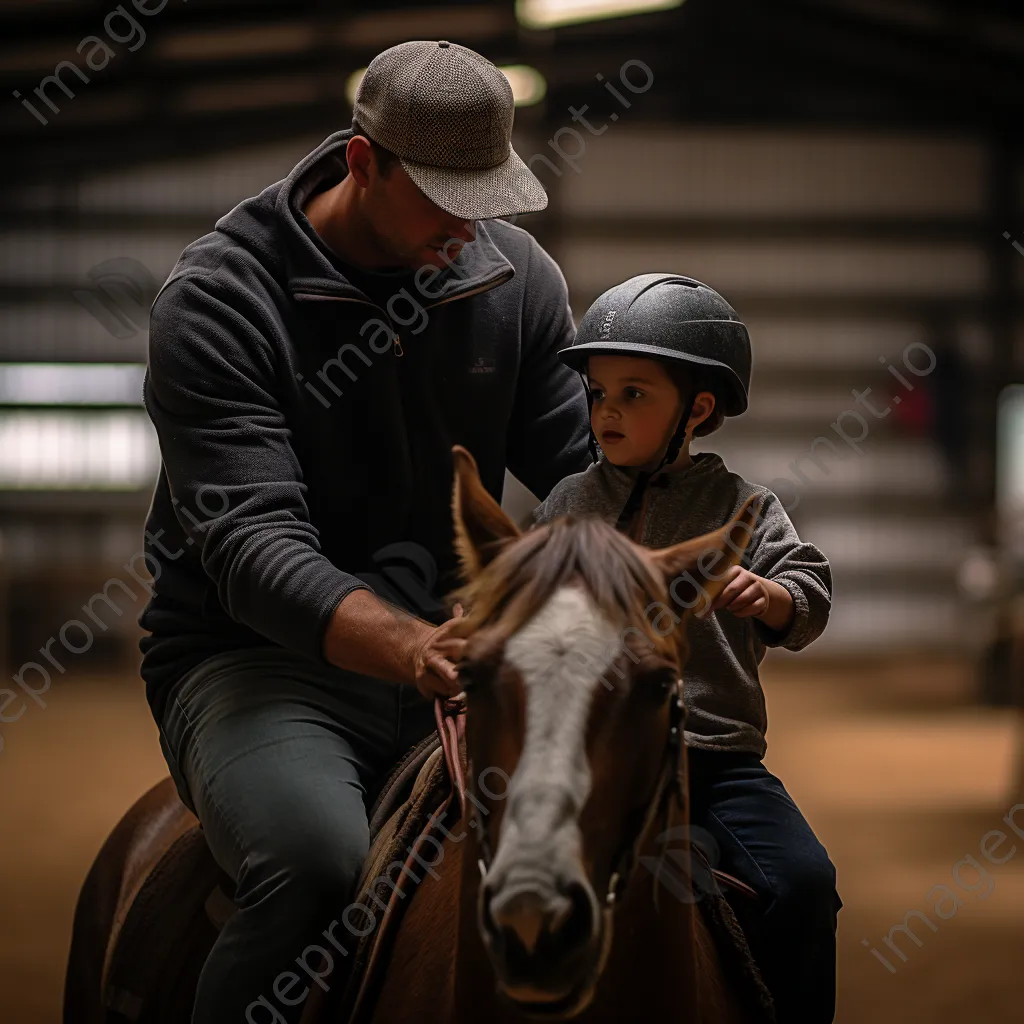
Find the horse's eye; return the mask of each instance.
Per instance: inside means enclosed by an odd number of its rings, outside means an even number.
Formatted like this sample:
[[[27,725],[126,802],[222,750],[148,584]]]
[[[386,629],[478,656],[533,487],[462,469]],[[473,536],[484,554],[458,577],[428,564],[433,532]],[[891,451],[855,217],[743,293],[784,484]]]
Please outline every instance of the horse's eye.
[[[673,691],[677,682],[678,674],[675,669],[670,666],[661,666],[644,671],[635,681],[654,699],[660,701],[667,698]]]

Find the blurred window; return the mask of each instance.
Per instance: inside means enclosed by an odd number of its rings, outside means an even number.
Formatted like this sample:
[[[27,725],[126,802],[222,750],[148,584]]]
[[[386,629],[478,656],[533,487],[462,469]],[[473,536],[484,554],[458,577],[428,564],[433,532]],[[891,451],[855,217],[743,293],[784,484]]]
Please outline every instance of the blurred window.
[[[50,405],[137,405],[141,403],[145,365],[136,363],[12,363],[0,365],[0,404],[27,406]]]
[[[151,487],[159,468],[159,453],[155,433],[145,412],[141,409],[110,411],[0,411],[0,489],[107,489],[132,490]]]

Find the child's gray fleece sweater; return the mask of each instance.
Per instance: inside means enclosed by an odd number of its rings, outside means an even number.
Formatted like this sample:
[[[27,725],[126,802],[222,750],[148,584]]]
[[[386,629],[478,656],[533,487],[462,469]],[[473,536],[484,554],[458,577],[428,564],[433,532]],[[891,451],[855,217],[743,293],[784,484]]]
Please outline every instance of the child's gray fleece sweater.
[[[794,651],[804,648],[824,630],[830,611],[832,580],[829,564],[818,547],[801,541],[781,502],[773,492],[728,471],[719,455],[699,452],[689,468],[661,475],[662,485],[650,488],[642,539],[646,547],[661,548],[710,532],[724,525],[753,493],[765,496],[760,517],[742,563],[754,573],[783,585],[793,597],[795,609],[792,625],[786,633],[775,632],[753,617],[739,618],[722,609],[701,620],[692,617],[687,630],[692,652],[685,670],[685,697],[688,710],[686,740],[689,746],[706,750],[752,752],[763,759],[766,749],[767,716],[757,668],[769,646],[781,646]],[[636,470],[615,466],[602,456],[598,463],[559,482],[533,514],[533,521],[541,524],[564,514],[595,515],[614,525],[633,485]]]

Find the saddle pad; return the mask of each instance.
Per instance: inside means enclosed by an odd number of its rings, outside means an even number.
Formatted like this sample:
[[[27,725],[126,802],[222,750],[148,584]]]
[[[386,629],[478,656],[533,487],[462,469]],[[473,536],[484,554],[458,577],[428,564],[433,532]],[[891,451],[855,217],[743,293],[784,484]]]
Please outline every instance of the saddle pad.
[[[739,994],[744,1008],[754,1019],[762,1021],[766,1024],[774,1024],[776,1019],[772,997],[764,982],[761,972],[752,955],[745,935],[734,910],[715,882],[715,889],[703,890],[698,905],[719,952],[722,966],[732,986],[733,991]]]
[[[372,857],[372,847],[381,828],[401,805],[410,798],[414,786],[427,759],[441,745],[437,732],[432,732],[409,750],[396,766],[380,788],[372,802],[369,813],[369,833]]]

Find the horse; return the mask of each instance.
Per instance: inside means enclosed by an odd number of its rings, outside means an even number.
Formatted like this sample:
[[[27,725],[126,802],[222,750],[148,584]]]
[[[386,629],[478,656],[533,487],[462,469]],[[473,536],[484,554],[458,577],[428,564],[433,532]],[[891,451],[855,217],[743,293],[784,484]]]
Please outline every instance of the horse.
[[[772,1018],[739,994],[696,900],[689,846],[682,673],[687,657],[686,625],[691,615],[707,609],[723,585],[724,570],[740,561],[757,515],[749,501],[721,530],[656,552],[643,548],[598,519],[566,517],[521,532],[482,485],[472,454],[457,444],[453,449],[452,518],[462,586],[452,597],[467,609],[455,630],[468,640],[459,669],[467,761],[461,814],[449,813],[435,869],[419,879],[395,924],[388,954],[368,1000],[360,1001],[353,1023],[419,1024],[425,1014],[444,1024],[518,1024],[541,1017],[593,1024],[664,1015],[679,1023],[753,1024]],[[229,882],[210,857],[196,822],[166,778],[136,802],[109,835],[80,891],[65,982],[64,1024],[106,1024],[127,1019],[187,1024],[199,969],[214,938],[216,917],[230,912]],[[149,992],[163,992],[158,1012],[110,983],[118,936],[134,908],[164,938],[187,935],[155,956],[140,951]],[[337,1007],[316,988],[304,1007],[303,1024],[349,1024]],[[192,894],[213,894],[205,903],[181,898],[186,881]]]
[[[452,512],[463,585],[454,595],[467,610],[457,630],[468,642],[458,670],[466,701],[465,739],[469,763],[467,813],[445,832],[441,870],[424,877],[405,911],[372,1018],[374,1024],[415,1024],[427,1018],[452,1024],[518,1024],[543,1017],[595,1024],[641,1019],[735,1024],[764,1018],[735,994],[691,887],[668,895],[659,882],[665,836],[685,837],[670,857],[690,869],[682,678],[687,655],[686,625],[690,615],[706,610],[722,587],[726,568],[739,563],[755,522],[754,498],[718,531],[660,550],[644,549],[599,519],[564,517],[522,533],[483,486],[469,451],[455,446]],[[684,870],[675,881],[692,882],[693,870]]]

